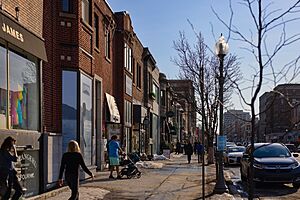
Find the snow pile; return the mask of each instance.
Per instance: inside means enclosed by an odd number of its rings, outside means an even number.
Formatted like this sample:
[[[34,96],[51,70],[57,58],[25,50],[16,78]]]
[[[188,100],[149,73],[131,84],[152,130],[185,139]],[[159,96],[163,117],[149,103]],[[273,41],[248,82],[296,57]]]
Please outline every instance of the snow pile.
[[[141,168],[154,169],[158,169],[163,167],[163,163],[158,163],[150,161],[140,161],[136,163],[137,167]]]
[[[168,158],[163,155],[159,155],[155,154],[153,156],[153,160],[167,160]]]

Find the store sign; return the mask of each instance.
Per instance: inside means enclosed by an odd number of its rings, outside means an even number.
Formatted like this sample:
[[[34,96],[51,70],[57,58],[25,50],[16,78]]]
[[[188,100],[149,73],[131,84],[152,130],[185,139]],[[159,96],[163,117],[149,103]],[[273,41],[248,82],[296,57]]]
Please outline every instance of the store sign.
[[[27,189],[27,190],[24,196],[27,197],[37,195],[39,192],[39,151],[37,150],[25,150],[23,151],[18,151],[18,156],[19,154],[18,160],[15,164],[15,168],[18,172],[17,176],[20,182],[21,186]]]
[[[4,23],[2,23],[2,31],[7,34],[22,42],[24,42],[23,34],[13,28],[8,25]]]
[[[47,62],[47,58],[44,40],[42,39],[38,36],[34,34],[19,23],[19,22],[12,18],[2,12],[0,12],[0,25],[1,23],[0,37],[9,43],[14,45],[41,59]]]

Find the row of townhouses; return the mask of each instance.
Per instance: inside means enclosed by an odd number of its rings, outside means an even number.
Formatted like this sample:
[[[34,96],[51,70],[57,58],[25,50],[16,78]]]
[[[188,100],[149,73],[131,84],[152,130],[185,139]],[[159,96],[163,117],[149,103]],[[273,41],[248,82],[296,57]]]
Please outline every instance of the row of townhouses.
[[[134,31],[130,17],[127,12],[114,12],[105,0],[12,0],[0,2],[1,27],[0,36],[0,142],[7,136],[12,136],[16,138],[20,157],[16,166],[19,172],[19,177],[24,187],[28,189],[25,196],[33,196],[53,188],[56,184],[61,156],[66,150],[67,143],[73,139],[79,142],[84,159],[89,168],[93,170],[103,170],[105,165],[106,144],[112,135],[118,135],[122,147],[127,153],[138,152],[150,155],[161,153],[164,148],[171,148],[174,141],[195,140],[196,113],[193,107],[194,93],[192,82],[187,80],[168,80],[164,74],[159,71],[155,60],[149,48],[144,47]]]

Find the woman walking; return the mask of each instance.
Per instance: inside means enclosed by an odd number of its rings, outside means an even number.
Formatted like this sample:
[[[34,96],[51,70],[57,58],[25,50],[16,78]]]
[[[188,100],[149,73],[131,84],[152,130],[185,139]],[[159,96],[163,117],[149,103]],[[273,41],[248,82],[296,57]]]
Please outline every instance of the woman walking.
[[[15,192],[12,198],[12,200],[16,200],[20,198],[21,197],[23,193],[22,188],[20,184],[16,175],[17,175],[17,171],[14,169],[13,162],[17,162],[17,153],[15,143],[16,145],[16,140],[12,137],[8,136],[4,141],[1,146],[0,151],[0,175],[1,187],[6,187],[6,191],[4,193],[2,197],[2,200],[7,200],[10,198],[11,194],[12,188],[16,191]]]
[[[68,145],[68,152],[64,153],[62,159],[60,168],[59,179],[59,185],[61,186],[63,185],[63,181],[62,177],[65,170],[65,179],[68,185],[71,190],[71,196],[68,200],[75,200],[79,199],[79,191],[78,193],[79,185],[79,175],[78,177],[79,171],[79,166],[81,166],[83,170],[93,178],[95,178],[94,177],[93,173],[89,171],[85,164],[81,153],[80,152],[80,148],[77,142],[73,140],[71,140]]]

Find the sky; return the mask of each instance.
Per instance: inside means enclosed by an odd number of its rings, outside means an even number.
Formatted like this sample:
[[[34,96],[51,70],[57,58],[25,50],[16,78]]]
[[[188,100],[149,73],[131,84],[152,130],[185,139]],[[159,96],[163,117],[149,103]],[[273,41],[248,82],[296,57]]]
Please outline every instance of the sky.
[[[179,39],[179,32],[183,30],[192,44],[195,40],[193,31],[188,21],[192,23],[196,31],[202,33],[205,43],[213,49],[216,42],[221,33],[228,39],[230,53],[236,55],[239,59],[241,71],[244,78],[242,85],[244,89],[252,85],[251,81],[246,81],[253,77],[257,70],[257,63],[251,54],[245,50],[246,44],[235,40],[233,34],[229,35],[229,31],[217,18],[213,12],[212,8],[217,12],[224,21],[229,22],[230,14],[229,3],[225,0],[106,0],[109,4],[114,12],[123,11],[127,11],[131,18],[134,31],[144,46],[149,48],[157,63],[158,69],[162,72],[170,79],[178,78],[179,70],[171,60],[172,58],[176,58],[177,54],[173,47],[173,42]],[[242,4],[237,4],[238,0],[233,0],[232,6],[234,11],[233,24],[248,36],[252,33],[255,34],[254,26],[249,13]],[[278,70],[288,62],[298,55],[299,41],[292,46],[288,47],[278,55],[274,61],[274,65]],[[274,47],[279,38],[279,30],[274,28],[274,31],[267,36],[267,45],[270,49]],[[276,1],[276,3],[270,5],[268,9],[273,10],[286,8],[291,3],[295,2],[294,0],[282,1]],[[274,89],[274,82],[270,78],[266,78],[260,94],[264,92]],[[240,98],[235,94],[233,94],[232,101],[234,105],[233,109],[245,109],[250,108],[240,103]],[[297,32],[298,23],[294,22],[286,26],[287,32],[291,34]],[[251,97],[251,91],[244,90],[244,97],[249,101]],[[272,0],[265,0],[264,3],[270,3]],[[275,16],[276,12],[269,16],[269,18]],[[300,14],[294,14],[300,18]],[[297,78],[293,82],[300,81]],[[282,80],[283,83],[288,80]]]

